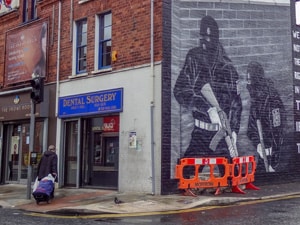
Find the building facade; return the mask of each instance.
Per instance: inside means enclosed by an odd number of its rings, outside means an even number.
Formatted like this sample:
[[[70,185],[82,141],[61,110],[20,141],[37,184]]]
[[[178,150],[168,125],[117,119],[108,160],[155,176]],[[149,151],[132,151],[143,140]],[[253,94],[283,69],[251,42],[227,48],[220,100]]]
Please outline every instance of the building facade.
[[[297,108],[298,82],[292,69],[296,59],[292,59],[291,39],[296,40],[291,34],[297,37],[295,22],[295,1],[172,1],[168,11],[163,15],[169,25],[164,29],[163,44],[163,52],[162,115],[171,115],[168,119],[162,118],[162,128],[162,161],[170,164],[162,163],[162,193],[168,193],[177,183],[175,176],[174,168],[180,157],[231,157],[230,147],[235,145],[239,156],[255,155],[257,165],[255,178],[258,183],[285,182],[289,179],[297,179],[299,156],[298,144]],[[217,114],[221,112],[225,114],[231,127],[232,135],[232,142],[228,144],[218,135],[220,118]],[[186,171],[187,177],[190,171]]]
[[[34,149],[39,157],[49,144],[56,144],[59,158],[59,186],[107,188],[122,191],[160,192],[160,149],[161,123],[160,87],[162,46],[161,47],[162,24],[161,17],[162,3],[150,1],[94,1],[72,0],[68,1],[13,1],[8,5],[2,4],[1,24],[7,24],[1,27],[1,51],[2,97],[2,122],[1,179],[2,183],[11,182],[25,182],[27,175],[29,146],[30,102],[30,82],[32,74],[45,77],[45,92],[44,101],[37,106]],[[45,57],[44,64],[35,69],[40,57]],[[37,166],[33,165],[33,178]],[[42,35],[46,40],[42,42]]]
[[[32,76],[45,76],[44,101],[36,106],[33,152],[37,153],[38,159],[51,143],[56,145],[59,158],[59,187],[66,187],[115,189],[122,192],[142,192],[158,194],[177,192],[177,181],[174,177],[176,163],[179,158],[191,156],[220,156],[228,154],[228,148],[221,140],[212,147],[210,141],[213,130],[208,130],[215,117],[208,114],[215,106],[209,99],[216,98],[221,111],[228,115],[231,128],[236,135],[235,142],[239,155],[255,155],[258,165],[256,175],[257,181],[278,182],[278,176],[286,177],[287,172],[293,180],[298,177],[299,152],[297,142],[297,82],[295,77],[292,57],[292,40],[294,1],[276,0],[227,1],[181,0],[139,0],[123,1],[71,0],[25,1],[14,0],[1,2],[0,15],[0,107],[0,149],[1,183],[24,183],[28,177],[30,146],[30,125],[32,109],[30,98]],[[268,167],[262,162],[262,150],[267,154]],[[212,92],[208,95],[202,88],[211,86]],[[33,180],[36,173],[36,165],[32,165]],[[259,135],[259,129],[263,134],[263,142]]]

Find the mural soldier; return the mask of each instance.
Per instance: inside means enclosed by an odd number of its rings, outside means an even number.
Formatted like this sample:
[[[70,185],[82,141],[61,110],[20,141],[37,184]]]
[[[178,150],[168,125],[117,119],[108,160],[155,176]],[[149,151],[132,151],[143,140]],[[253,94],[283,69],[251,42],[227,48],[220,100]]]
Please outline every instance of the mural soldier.
[[[191,135],[191,141],[183,157],[202,157],[221,156],[229,158],[239,156],[236,148],[236,140],[239,129],[242,106],[240,97],[237,92],[237,82],[239,78],[237,71],[232,64],[219,40],[219,30],[217,22],[210,16],[206,16],[202,18],[200,28],[200,46],[189,50],[186,57],[184,65],[176,81],[174,88],[174,95],[179,104],[184,107],[192,109],[194,120],[194,128]],[[224,171],[219,166],[221,176]]]
[[[264,164],[264,170],[267,172],[274,172],[279,163],[280,149],[283,143],[283,123],[285,116],[285,111],[283,103],[277,91],[274,87],[273,83],[270,79],[266,79],[264,75],[264,68],[257,62],[249,62],[247,70],[247,87],[250,93],[251,101],[250,115],[247,135],[257,149],[259,157],[258,162],[258,167]]]

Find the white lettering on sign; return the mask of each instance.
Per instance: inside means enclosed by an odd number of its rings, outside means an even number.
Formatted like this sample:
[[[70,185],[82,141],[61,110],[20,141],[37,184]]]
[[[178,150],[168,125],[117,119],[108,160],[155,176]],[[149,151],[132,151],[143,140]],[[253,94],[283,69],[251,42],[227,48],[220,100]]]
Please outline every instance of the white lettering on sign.
[[[115,101],[116,97],[116,93],[106,93],[108,94],[104,94],[92,96],[87,96],[87,102],[88,104],[92,104],[102,102]]]
[[[300,143],[297,143],[298,151],[299,154],[300,152]]]
[[[116,123],[114,119],[111,119],[111,121],[106,123],[103,123],[102,129],[105,131],[112,130],[114,130],[114,127]]]
[[[296,52],[300,52],[300,45],[294,44],[293,45],[293,50]]]
[[[211,158],[210,160],[210,164],[216,164],[216,159],[215,158]]]
[[[295,79],[300,80],[300,72],[294,72],[294,75]]]
[[[103,126],[104,131],[105,130],[109,129],[113,129],[114,125],[113,123],[104,123]]]
[[[202,164],[202,159],[196,158],[195,161],[196,166],[197,165]]]
[[[294,58],[294,63],[296,66],[300,66],[300,58]]]
[[[300,32],[298,31],[293,30],[292,35],[293,33],[293,38],[298,39],[300,39]]]

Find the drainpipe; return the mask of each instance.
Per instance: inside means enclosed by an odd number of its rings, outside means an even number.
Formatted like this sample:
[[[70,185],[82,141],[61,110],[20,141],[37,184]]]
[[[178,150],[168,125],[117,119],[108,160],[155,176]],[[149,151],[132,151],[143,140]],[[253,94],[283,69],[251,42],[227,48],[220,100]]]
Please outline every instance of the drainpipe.
[[[154,64],[154,16],[154,0],[150,0],[151,8],[150,16],[151,16],[150,20],[151,20],[150,40],[150,62],[152,81],[152,100],[150,104],[151,124],[151,154],[152,174],[152,195],[155,195],[155,155],[154,150],[155,152],[154,131],[154,109],[155,105],[154,101],[155,97],[155,83]]]
[[[56,74],[56,104],[55,115],[57,118],[58,114],[58,102],[60,85],[59,79],[60,67],[60,50],[61,32],[61,0],[59,1],[59,5],[58,26],[58,35],[57,52],[57,58],[56,69],[57,67]]]
[[[61,34],[61,11],[62,5],[61,0],[59,1],[58,18],[58,33],[57,40],[58,38],[57,45],[57,51],[56,76],[56,89],[55,116],[57,119],[57,130],[60,129],[61,125],[60,127],[61,122],[59,118],[58,117],[58,101],[60,93],[60,83],[59,79],[60,69],[60,52]],[[58,171],[62,171],[61,169],[62,161],[61,156],[61,148],[58,149],[60,149],[59,152]],[[60,146],[59,142],[61,140],[59,135],[57,135],[61,132],[55,132],[57,133],[56,138],[56,146]],[[59,186],[62,182],[62,176],[58,176],[59,180],[58,181]]]

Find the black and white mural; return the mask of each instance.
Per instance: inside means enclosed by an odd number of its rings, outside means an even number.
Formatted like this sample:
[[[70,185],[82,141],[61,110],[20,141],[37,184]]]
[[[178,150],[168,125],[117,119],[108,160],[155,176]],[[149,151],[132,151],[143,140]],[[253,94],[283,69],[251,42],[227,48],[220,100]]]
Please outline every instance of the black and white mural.
[[[171,25],[171,98],[171,133],[170,176],[174,177],[175,167],[179,158],[188,157],[209,157],[220,156],[230,158],[237,156],[255,155],[257,166],[256,174],[262,174],[268,176],[273,173],[289,171],[296,167],[295,159],[298,154],[297,146],[294,140],[294,101],[290,26],[290,10],[289,6],[254,4],[190,1],[173,0],[172,4]]]

